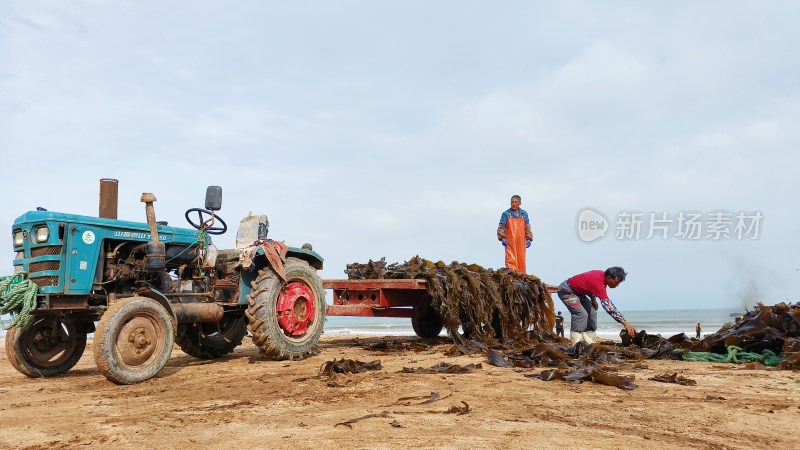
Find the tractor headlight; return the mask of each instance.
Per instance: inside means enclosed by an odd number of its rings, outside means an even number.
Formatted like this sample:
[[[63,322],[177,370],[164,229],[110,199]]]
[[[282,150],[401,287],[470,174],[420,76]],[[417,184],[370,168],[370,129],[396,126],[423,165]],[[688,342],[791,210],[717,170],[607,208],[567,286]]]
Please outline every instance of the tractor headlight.
[[[49,239],[49,235],[50,233],[49,228],[45,225],[43,226],[37,227],[35,230],[35,240],[37,243],[41,243],[45,242]]]
[[[14,247],[19,247],[23,245],[24,243],[24,235],[22,230],[14,230],[13,235]]]

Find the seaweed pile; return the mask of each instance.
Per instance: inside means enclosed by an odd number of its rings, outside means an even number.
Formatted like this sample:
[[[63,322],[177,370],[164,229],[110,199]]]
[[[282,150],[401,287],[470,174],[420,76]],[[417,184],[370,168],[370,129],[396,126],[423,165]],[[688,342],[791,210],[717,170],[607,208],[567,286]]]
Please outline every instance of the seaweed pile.
[[[655,352],[653,358],[665,355],[674,346],[673,354],[682,355],[682,359],[696,361],[720,361],[714,356],[733,356],[732,362],[737,362],[736,351],[741,351],[740,356],[748,355],[750,359],[759,354],[763,355],[760,361],[747,365],[752,368],[765,368],[764,364],[775,366],[779,369],[800,369],[800,304],[780,303],[770,306],[758,303],[755,309],[736,319],[734,324],[724,326],[715,333],[707,336],[701,340],[689,338],[683,333],[665,339],[658,335],[648,335],[643,331],[632,337],[621,332],[622,345]],[[780,355],[780,358],[769,358],[769,355]]]
[[[612,386],[628,390],[634,389],[638,386],[633,383],[635,376],[631,375],[622,376],[614,373],[621,369],[638,369],[647,368],[639,362],[649,356],[653,357],[657,354],[654,350],[597,343],[589,345],[584,342],[579,342],[571,347],[550,343],[539,343],[531,347],[520,350],[502,352],[491,349],[487,351],[487,357],[491,365],[503,367],[528,368],[557,366],[557,369],[547,369],[538,374],[524,375],[530,378],[535,378],[545,381],[562,380],[576,384],[586,381]],[[663,357],[678,356],[665,350]],[[667,346],[671,351],[672,346]]]
[[[699,355],[703,352],[725,355],[733,345],[753,354],[763,352],[781,355],[776,368],[800,370],[800,304],[758,305],[754,310],[737,319],[734,325],[725,327],[701,340],[688,337],[683,333],[666,338],[641,331],[630,337],[624,329],[620,332],[621,343],[603,342],[589,346],[584,343],[568,346],[553,333],[554,322],[553,301],[544,284],[535,276],[522,274],[508,269],[490,270],[474,264],[432,262],[416,256],[403,264],[386,264],[384,259],[363,264],[349,264],[345,272],[350,279],[422,279],[428,282],[427,290],[432,298],[431,306],[442,316],[444,325],[455,344],[446,354],[452,355],[485,352],[490,364],[503,367],[559,367],[556,371],[536,377],[542,379],[562,379],[574,382],[591,381],[629,389],[636,388],[631,379],[611,375],[617,366],[637,362],[647,359],[682,359],[684,355]],[[763,361],[748,364],[749,368],[766,368]]]
[[[417,256],[402,264],[393,263],[387,266],[384,258],[364,264],[349,264],[345,272],[350,279],[421,279],[427,281],[427,290],[432,298],[431,306],[441,315],[445,327],[457,344],[465,345],[469,340],[477,340],[492,345],[498,342],[511,340],[519,342],[534,340],[555,341],[553,303],[545,285],[536,277],[504,268],[497,270],[486,269],[478,265],[453,262],[448,265],[441,261],[435,263]],[[459,334],[459,326],[463,332]]]
[[[724,353],[727,347],[733,345],[737,346],[748,352],[760,352],[767,349],[777,353],[793,353],[800,352],[800,304],[789,304],[783,303],[767,306],[760,303],[751,311],[737,319],[732,326],[723,328],[714,334],[706,337],[703,342],[708,351],[720,353]]]
[[[759,302],[753,310],[738,318],[732,326],[725,326],[712,335],[706,336],[699,345],[692,345],[684,349],[695,352],[700,351],[723,354],[732,346],[741,348],[744,352],[755,353],[774,353],[782,356],[777,365],[777,369],[800,369],[800,303],[782,303],[766,306]]]

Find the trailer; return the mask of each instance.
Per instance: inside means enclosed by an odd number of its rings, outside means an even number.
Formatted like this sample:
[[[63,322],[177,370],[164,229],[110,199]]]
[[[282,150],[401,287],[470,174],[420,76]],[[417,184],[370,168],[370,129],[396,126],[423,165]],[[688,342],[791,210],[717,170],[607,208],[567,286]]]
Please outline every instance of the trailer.
[[[326,316],[352,316],[375,317],[410,318],[415,332],[421,338],[432,338],[438,336],[443,328],[442,319],[437,310],[431,306],[432,298],[427,290],[428,284],[426,280],[412,279],[341,279],[337,280],[322,280],[323,288],[333,290],[333,304],[326,307]],[[556,293],[557,287],[548,285],[547,289],[550,294]]]
[[[26,212],[13,222],[11,232],[15,275],[1,279],[7,286],[0,295],[0,306],[9,305],[12,291],[15,299],[28,296],[24,308],[15,305],[16,320],[5,338],[5,349],[9,362],[23,375],[36,378],[56,376],[71,370],[86,349],[87,335],[94,332],[92,350],[98,369],[111,382],[131,385],[152,378],[165,366],[175,343],[184,353],[199,359],[216,359],[231,353],[249,332],[263,355],[273,359],[295,359],[310,356],[323,330],[326,316],[410,317],[415,334],[426,339],[438,336],[443,328],[442,317],[433,305],[425,279],[322,280],[317,273],[323,268],[323,259],[308,243],[298,248],[267,238],[269,224],[266,215],[249,215],[241,220],[233,249],[217,249],[211,238],[227,232],[228,226],[218,214],[222,203],[222,187],[208,186],[204,208],[188,208],[184,216],[191,228],[178,227],[156,220],[153,193],[142,193],[146,222],[117,220],[117,180],[101,179],[99,218],[37,209]],[[325,300],[326,288],[333,290],[334,298],[329,306]]]

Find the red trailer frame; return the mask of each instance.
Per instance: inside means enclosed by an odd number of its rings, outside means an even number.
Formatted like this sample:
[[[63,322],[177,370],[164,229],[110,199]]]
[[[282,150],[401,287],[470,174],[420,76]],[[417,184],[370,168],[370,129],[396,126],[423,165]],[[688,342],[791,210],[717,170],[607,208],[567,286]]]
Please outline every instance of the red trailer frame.
[[[323,287],[334,291],[334,300],[332,305],[327,306],[326,314],[332,316],[402,317],[415,319],[421,317],[430,305],[431,298],[427,291],[427,284],[426,280],[410,279],[376,279],[372,280],[350,279],[343,280],[323,280]],[[548,292],[552,294],[558,290],[555,286],[548,286]]]
[[[427,282],[423,280],[409,279],[348,280],[323,280],[323,288],[332,289],[334,293],[333,305],[328,305],[325,314],[335,316],[399,317],[412,318],[419,317],[420,311],[430,305],[431,298],[427,291]]]

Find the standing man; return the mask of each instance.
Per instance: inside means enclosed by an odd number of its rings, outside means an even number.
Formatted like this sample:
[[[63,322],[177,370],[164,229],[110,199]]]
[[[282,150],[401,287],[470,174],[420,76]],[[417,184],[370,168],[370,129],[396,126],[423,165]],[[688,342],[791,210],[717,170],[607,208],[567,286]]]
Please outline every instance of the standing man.
[[[556,317],[555,326],[557,335],[563,338],[564,336],[564,318],[562,315],[561,311],[559,311]]]
[[[701,336],[701,331],[700,323],[697,323],[696,330],[696,337],[698,340]]]
[[[595,270],[576,275],[561,283],[558,288],[557,295],[567,307],[571,315],[571,328],[570,338],[573,344],[583,340],[590,345],[596,341],[597,318],[596,312],[599,308],[596,298],[599,298],[601,303],[608,314],[616,321],[623,325],[630,336],[635,336],[636,329],[627,322],[608,297],[606,287],[615,288],[623,281],[627,275],[621,267],[611,267],[604,271],[600,270]]]
[[[532,239],[532,233],[527,212],[520,208],[521,202],[521,198],[518,194],[511,197],[511,207],[502,213],[497,231],[497,236],[499,240],[505,248],[505,266],[522,273],[526,273],[526,248],[530,247]]]

